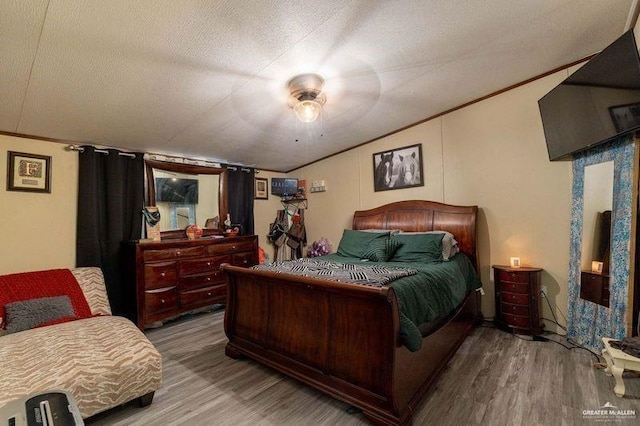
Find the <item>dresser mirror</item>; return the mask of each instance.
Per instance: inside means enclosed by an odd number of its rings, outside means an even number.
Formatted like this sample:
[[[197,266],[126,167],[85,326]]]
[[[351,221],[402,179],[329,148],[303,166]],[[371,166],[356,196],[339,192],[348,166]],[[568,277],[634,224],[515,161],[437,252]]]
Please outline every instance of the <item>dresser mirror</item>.
[[[608,273],[611,241],[611,214],[613,207],[614,167],[614,161],[605,161],[605,162],[589,165],[584,168],[583,217],[582,236],[581,269],[585,271],[592,271],[592,262],[602,262],[602,268],[599,272]]]
[[[158,207],[161,216],[160,225],[162,239],[176,239],[185,238],[184,229],[191,224],[195,224],[202,228],[204,235],[217,234],[221,232],[221,225],[227,213],[226,172],[223,168],[207,167],[189,164],[173,163],[151,160],[146,160],[146,176],[145,199],[147,205]],[[218,221],[213,220],[217,217]]]

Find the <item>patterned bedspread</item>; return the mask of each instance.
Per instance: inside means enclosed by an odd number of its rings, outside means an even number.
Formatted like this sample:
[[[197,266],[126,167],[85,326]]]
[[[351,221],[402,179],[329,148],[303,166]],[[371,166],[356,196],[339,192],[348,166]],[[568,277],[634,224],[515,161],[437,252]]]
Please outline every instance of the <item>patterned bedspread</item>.
[[[254,266],[253,269],[282,273],[315,278],[320,278],[340,282],[353,283],[377,287],[385,285],[396,279],[417,274],[418,270],[410,268],[392,267],[380,264],[361,265],[335,262],[311,258],[304,258],[292,261],[278,262],[272,264],[258,265]]]

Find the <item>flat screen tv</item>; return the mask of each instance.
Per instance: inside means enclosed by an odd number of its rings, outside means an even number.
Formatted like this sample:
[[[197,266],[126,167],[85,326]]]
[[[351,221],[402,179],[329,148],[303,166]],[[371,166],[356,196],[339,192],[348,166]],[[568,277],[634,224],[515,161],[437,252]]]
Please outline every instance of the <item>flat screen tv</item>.
[[[174,178],[155,178],[156,201],[189,204],[198,204],[198,179]]]
[[[271,193],[278,196],[293,195],[297,194],[298,190],[298,179],[292,178],[271,178]]]
[[[550,161],[571,159],[573,154],[610,140],[622,134],[640,129],[640,60],[633,31],[631,29],[594,57],[541,99],[539,104]]]

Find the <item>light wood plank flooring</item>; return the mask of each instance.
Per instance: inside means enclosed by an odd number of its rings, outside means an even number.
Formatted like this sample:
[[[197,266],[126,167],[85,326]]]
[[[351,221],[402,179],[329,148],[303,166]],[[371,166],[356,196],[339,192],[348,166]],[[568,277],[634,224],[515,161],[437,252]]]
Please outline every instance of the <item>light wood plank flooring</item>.
[[[489,327],[480,327],[468,337],[450,362],[434,388],[424,399],[414,417],[414,425],[565,425],[598,424],[595,420],[583,417],[583,410],[596,410],[608,402],[623,410],[636,410],[638,417],[634,420],[624,419],[616,424],[640,424],[640,377],[625,374],[626,396],[618,399],[613,392],[614,379],[593,367],[594,356],[583,350],[568,350],[554,343],[528,341]],[[163,384],[149,407],[139,408],[134,404],[127,404],[87,420],[88,425],[367,425],[363,415],[346,413],[349,406],[250,360],[232,360],[224,355],[226,340],[223,329],[223,310],[184,318],[157,329],[148,330],[147,335],[163,355]]]

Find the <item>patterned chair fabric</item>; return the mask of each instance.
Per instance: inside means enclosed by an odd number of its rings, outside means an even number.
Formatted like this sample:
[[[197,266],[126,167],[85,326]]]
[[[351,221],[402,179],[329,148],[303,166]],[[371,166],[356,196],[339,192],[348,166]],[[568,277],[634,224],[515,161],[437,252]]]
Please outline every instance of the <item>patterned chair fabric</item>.
[[[124,318],[111,316],[103,277],[99,268],[77,268],[72,271],[81,286],[92,312],[100,316],[28,330],[0,337],[0,406],[12,400],[32,394],[59,389],[69,391],[75,398],[83,419],[154,391],[161,386],[162,366],[160,354],[142,332],[131,322]]]

